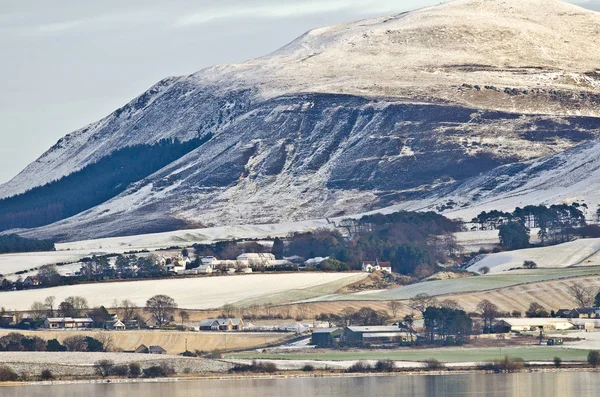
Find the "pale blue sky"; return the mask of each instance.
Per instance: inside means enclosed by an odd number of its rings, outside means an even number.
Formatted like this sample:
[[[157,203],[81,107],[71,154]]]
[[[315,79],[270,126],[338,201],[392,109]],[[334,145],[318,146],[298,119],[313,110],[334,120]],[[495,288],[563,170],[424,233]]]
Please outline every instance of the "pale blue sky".
[[[97,1],[75,0],[0,0],[0,77],[0,183],[7,181],[56,142],[62,136],[109,114],[166,76],[189,74],[214,64],[236,62],[264,55],[284,45],[309,29],[356,19],[389,14],[436,4],[441,1],[419,0],[172,0],[168,1],[144,0],[109,0]],[[586,7],[600,9],[600,0],[572,0]]]

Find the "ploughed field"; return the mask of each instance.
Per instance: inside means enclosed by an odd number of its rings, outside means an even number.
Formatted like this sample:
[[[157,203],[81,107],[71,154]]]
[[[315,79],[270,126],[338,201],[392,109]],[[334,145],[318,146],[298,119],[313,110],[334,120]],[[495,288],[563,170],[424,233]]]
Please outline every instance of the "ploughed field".
[[[198,350],[208,352],[215,350],[232,350],[249,349],[282,341],[290,335],[285,333],[215,332],[192,332],[170,331],[63,331],[32,331],[10,330],[0,330],[0,337],[14,331],[29,336],[37,336],[46,340],[57,339],[61,342],[67,337],[78,335],[97,337],[101,334],[105,336],[109,335],[113,340],[114,348],[126,351],[133,351],[142,344],[147,346],[160,345],[170,354],[180,354],[186,350],[186,339],[188,350],[193,351]]]

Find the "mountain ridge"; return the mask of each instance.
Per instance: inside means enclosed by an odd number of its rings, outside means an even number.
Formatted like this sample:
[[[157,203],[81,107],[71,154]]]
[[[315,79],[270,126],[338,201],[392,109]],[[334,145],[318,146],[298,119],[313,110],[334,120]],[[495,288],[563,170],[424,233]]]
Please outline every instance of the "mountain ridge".
[[[0,199],[62,177],[125,146],[141,141],[149,143],[170,137],[184,141],[208,134],[214,137],[202,147],[129,187],[124,193],[93,209],[31,233],[73,236],[76,229],[90,229],[102,238],[112,233],[131,234],[147,230],[164,231],[151,225],[206,225],[275,222],[284,219],[297,220],[362,212],[427,197],[503,165],[553,156],[600,135],[600,71],[600,54],[593,50],[600,42],[600,14],[553,0],[460,0],[407,13],[315,29],[267,56],[234,65],[218,65],[184,77],[167,78],[109,116],[66,137],[0,189]]]

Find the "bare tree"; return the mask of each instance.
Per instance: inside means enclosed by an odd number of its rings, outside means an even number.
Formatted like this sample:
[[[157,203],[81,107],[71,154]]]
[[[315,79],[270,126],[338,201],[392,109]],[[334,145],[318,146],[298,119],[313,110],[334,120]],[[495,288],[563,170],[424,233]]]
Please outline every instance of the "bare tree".
[[[594,291],[590,288],[586,287],[580,283],[572,283],[568,288],[569,292],[577,303],[581,308],[591,307],[594,301]]]
[[[455,310],[464,310],[464,308],[455,300],[451,299],[442,300],[439,304],[440,307]]]
[[[172,297],[164,295],[155,295],[149,299],[146,303],[145,311],[153,315],[157,322],[159,327],[160,327],[164,324],[169,322],[172,316],[173,312],[177,309],[177,305]]]
[[[179,313],[179,315],[181,319],[181,324],[183,327],[184,323],[184,322],[189,321],[190,316],[188,312],[184,310],[180,310]]]
[[[273,307],[270,302],[268,302],[263,305],[263,309],[265,317],[270,319],[271,317],[272,319],[273,311]]]
[[[412,309],[421,313],[425,311],[427,307],[431,307],[438,306],[438,302],[436,298],[429,295],[425,293],[420,293],[415,296],[409,300],[408,306]]]
[[[136,306],[132,301],[128,299],[125,299],[121,301],[120,306],[121,311],[123,320],[127,321],[132,320],[135,316],[136,310]]]
[[[280,307],[280,312],[283,318],[287,319],[291,318],[291,306],[289,305],[284,305]]]
[[[494,304],[488,300],[483,300],[477,305],[477,309],[481,314],[484,321],[484,330],[486,327],[489,331],[491,329],[493,324],[493,320],[498,316],[499,311],[498,306]]]
[[[39,321],[46,318],[45,317],[46,309],[46,305],[43,303],[39,301],[35,301],[31,306],[32,318],[35,321]]]
[[[72,309],[75,316],[81,316],[83,312],[84,311],[88,309],[89,309],[88,303],[86,298],[79,296],[70,296],[65,299],[64,302],[70,305]]]
[[[402,306],[402,304],[398,301],[393,300],[395,301],[390,301],[388,304],[388,306],[392,313],[392,317],[395,319]]]
[[[229,318],[234,317],[235,313],[235,309],[234,305],[230,304],[225,304],[222,308],[224,317]]]
[[[304,320],[305,319],[308,317],[308,307],[305,305],[297,305],[296,308],[296,317]]]
[[[44,303],[47,308],[48,311],[50,316],[54,316],[54,308],[56,300],[55,296],[49,296],[45,298]]]
[[[114,340],[111,334],[106,332],[97,332],[99,333],[95,334],[94,338],[101,342],[103,346],[103,350],[107,352],[114,351],[115,347]]]

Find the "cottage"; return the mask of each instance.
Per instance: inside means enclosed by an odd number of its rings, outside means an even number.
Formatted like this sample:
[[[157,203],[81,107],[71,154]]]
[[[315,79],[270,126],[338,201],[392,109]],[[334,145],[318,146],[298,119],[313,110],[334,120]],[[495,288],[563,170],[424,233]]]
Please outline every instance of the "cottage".
[[[126,325],[121,321],[119,319],[116,319],[108,321],[105,324],[106,329],[111,330],[121,331],[126,329]]]
[[[374,261],[364,261],[362,264],[362,271],[365,272],[383,271],[388,273],[392,273],[392,269],[391,264],[390,262],[381,262],[377,259]]]
[[[44,327],[50,329],[63,329],[68,328],[72,329],[85,328],[92,328],[94,321],[90,318],[79,318],[63,317],[61,318],[47,318],[44,322]]]
[[[165,354],[167,353],[165,349],[158,345],[153,345],[148,348],[148,353],[151,354]]]
[[[596,318],[600,318],[600,309],[596,308],[579,308],[574,310],[579,314],[579,318],[589,318],[587,319]]]
[[[40,285],[40,280],[35,277],[31,276],[27,276],[23,282],[23,286],[26,288],[29,288],[34,287]]]
[[[135,348],[135,353],[139,353],[146,354],[149,352],[149,348],[146,345],[142,344],[136,349]]]
[[[342,328],[323,328],[319,329],[315,329],[312,333],[311,340],[311,344],[312,344],[318,347],[330,347],[337,343],[340,341],[344,331]]]
[[[557,318],[499,318],[496,326],[499,332],[515,332],[538,331],[541,327],[544,331],[549,330],[568,330],[574,328],[574,324],[567,319]]]
[[[555,317],[560,318],[579,318],[579,314],[577,310],[571,309],[560,309],[555,313]]]

